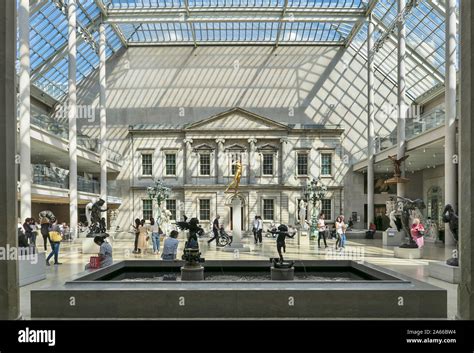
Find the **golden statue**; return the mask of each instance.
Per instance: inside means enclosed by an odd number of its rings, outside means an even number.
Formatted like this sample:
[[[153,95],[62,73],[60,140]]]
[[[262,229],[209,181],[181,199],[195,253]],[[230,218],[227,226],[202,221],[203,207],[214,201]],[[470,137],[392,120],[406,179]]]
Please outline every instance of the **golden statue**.
[[[228,192],[230,188],[233,188],[234,189],[234,193],[237,194],[239,185],[240,185],[240,181],[242,174],[242,165],[240,161],[238,160],[232,164],[236,166],[235,173],[233,181],[229,184],[225,191],[226,192]]]

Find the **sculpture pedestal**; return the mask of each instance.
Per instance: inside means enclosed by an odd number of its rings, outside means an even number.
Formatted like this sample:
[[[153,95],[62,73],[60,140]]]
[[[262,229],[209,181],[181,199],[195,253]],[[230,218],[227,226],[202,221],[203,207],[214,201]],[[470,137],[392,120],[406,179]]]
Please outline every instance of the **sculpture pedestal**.
[[[23,254],[18,256],[19,270],[19,286],[23,286],[46,279],[46,268],[45,264],[46,260],[46,255],[44,251],[40,252],[37,251],[36,254]]]
[[[429,276],[444,281],[455,284],[459,284],[461,279],[461,268],[458,266],[453,266],[447,265],[445,261],[436,261],[429,263]]]
[[[405,236],[404,232],[399,232],[395,229],[390,228],[383,232],[383,236],[382,238],[384,247],[385,246],[398,246],[402,244],[405,240]]]
[[[421,259],[423,255],[423,250],[419,248],[405,248],[395,247],[394,250],[394,255],[396,258],[409,259]]]
[[[184,281],[200,281],[204,280],[204,267],[200,265],[198,266],[188,266],[184,265],[186,266],[181,267],[181,280]]]
[[[241,210],[242,206],[241,201],[239,197],[234,197],[232,201],[232,232],[233,240],[231,245],[226,247],[222,249],[222,251],[229,252],[250,252],[250,248],[244,245],[241,241],[241,226],[242,222],[241,217]]]
[[[271,269],[271,280],[278,281],[294,280],[294,267],[288,268],[276,268],[272,266]]]

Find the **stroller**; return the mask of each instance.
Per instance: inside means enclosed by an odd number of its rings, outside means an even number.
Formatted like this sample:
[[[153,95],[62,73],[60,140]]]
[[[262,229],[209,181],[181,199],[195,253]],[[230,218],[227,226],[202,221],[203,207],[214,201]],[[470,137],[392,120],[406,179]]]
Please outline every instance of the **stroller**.
[[[224,229],[225,228],[221,226],[219,230],[219,236],[217,244],[220,246],[225,247],[223,246],[231,245],[233,240],[233,237],[226,233]]]

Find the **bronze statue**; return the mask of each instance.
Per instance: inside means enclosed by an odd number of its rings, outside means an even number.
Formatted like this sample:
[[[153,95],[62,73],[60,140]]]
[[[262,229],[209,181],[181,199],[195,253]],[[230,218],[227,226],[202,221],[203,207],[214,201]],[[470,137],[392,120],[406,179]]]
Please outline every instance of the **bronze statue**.
[[[105,238],[107,236],[106,231],[105,219],[102,220],[101,213],[108,211],[108,208],[102,210],[102,206],[106,203],[103,199],[100,199],[92,205],[91,212],[91,223],[89,227],[90,231],[87,237],[94,237],[98,234],[104,234]]]
[[[225,191],[226,192],[228,192],[230,188],[233,188],[234,189],[234,193],[237,194],[238,192],[238,188],[240,184],[240,180],[242,175],[242,165],[240,161],[238,159],[233,165],[237,166],[236,167],[235,173],[233,181],[229,184]]]
[[[456,248],[458,245],[458,228],[459,226],[458,217],[455,213],[454,209],[451,204],[447,204],[444,209],[443,214],[443,221],[444,223],[448,223],[449,227],[456,244]],[[459,266],[459,260],[457,256],[447,260],[446,263],[451,266]]]
[[[397,155],[393,155],[395,156],[388,156],[388,157],[392,162],[394,169],[394,177],[396,178],[400,178],[401,176],[401,163],[406,160],[409,156],[410,155],[405,155],[405,156],[399,159],[397,159]]]

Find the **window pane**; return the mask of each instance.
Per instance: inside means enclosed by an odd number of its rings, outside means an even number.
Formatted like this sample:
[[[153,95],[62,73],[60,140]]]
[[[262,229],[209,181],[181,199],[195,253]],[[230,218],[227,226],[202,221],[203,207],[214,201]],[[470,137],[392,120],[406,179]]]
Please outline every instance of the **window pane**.
[[[176,154],[166,154],[166,175],[176,175]]]
[[[322,154],[321,157],[321,174],[324,175],[332,175],[332,154]]]
[[[176,200],[172,199],[167,199],[166,202],[166,209],[170,211],[171,213],[171,220],[176,220]]]
[[[263,175],[273,175],[273,154],[264,154],[263,157]]]
[[[150,154],[142,154],[142,175],[152,175],[152,155]]]
[[[263,202],[263,218],[266,220],[273,220],[274,218],[274,200],[272,199],[264,199]]]
[[[199,200],[199,219],[205,221],[209,221],[210,219],[210,200],[208,199],[203,199]]]
[[[147,220],[153,217],[152,206],[152,200],[148,199],[144,199],[143,202],[143,219]]]
[[[200,154],[200,175],[210,175],[210,154]]]
[[[306,153],[298,153],[297,158],[297,174],[300,175],[307,175],[308,173],[308,154]]]
[[[332,200],[330,199],[322,199],[321,202],[321,212],[325,215],[325,219],[327,220],[331,219],[332,213],[332,206],[331,208]]]

